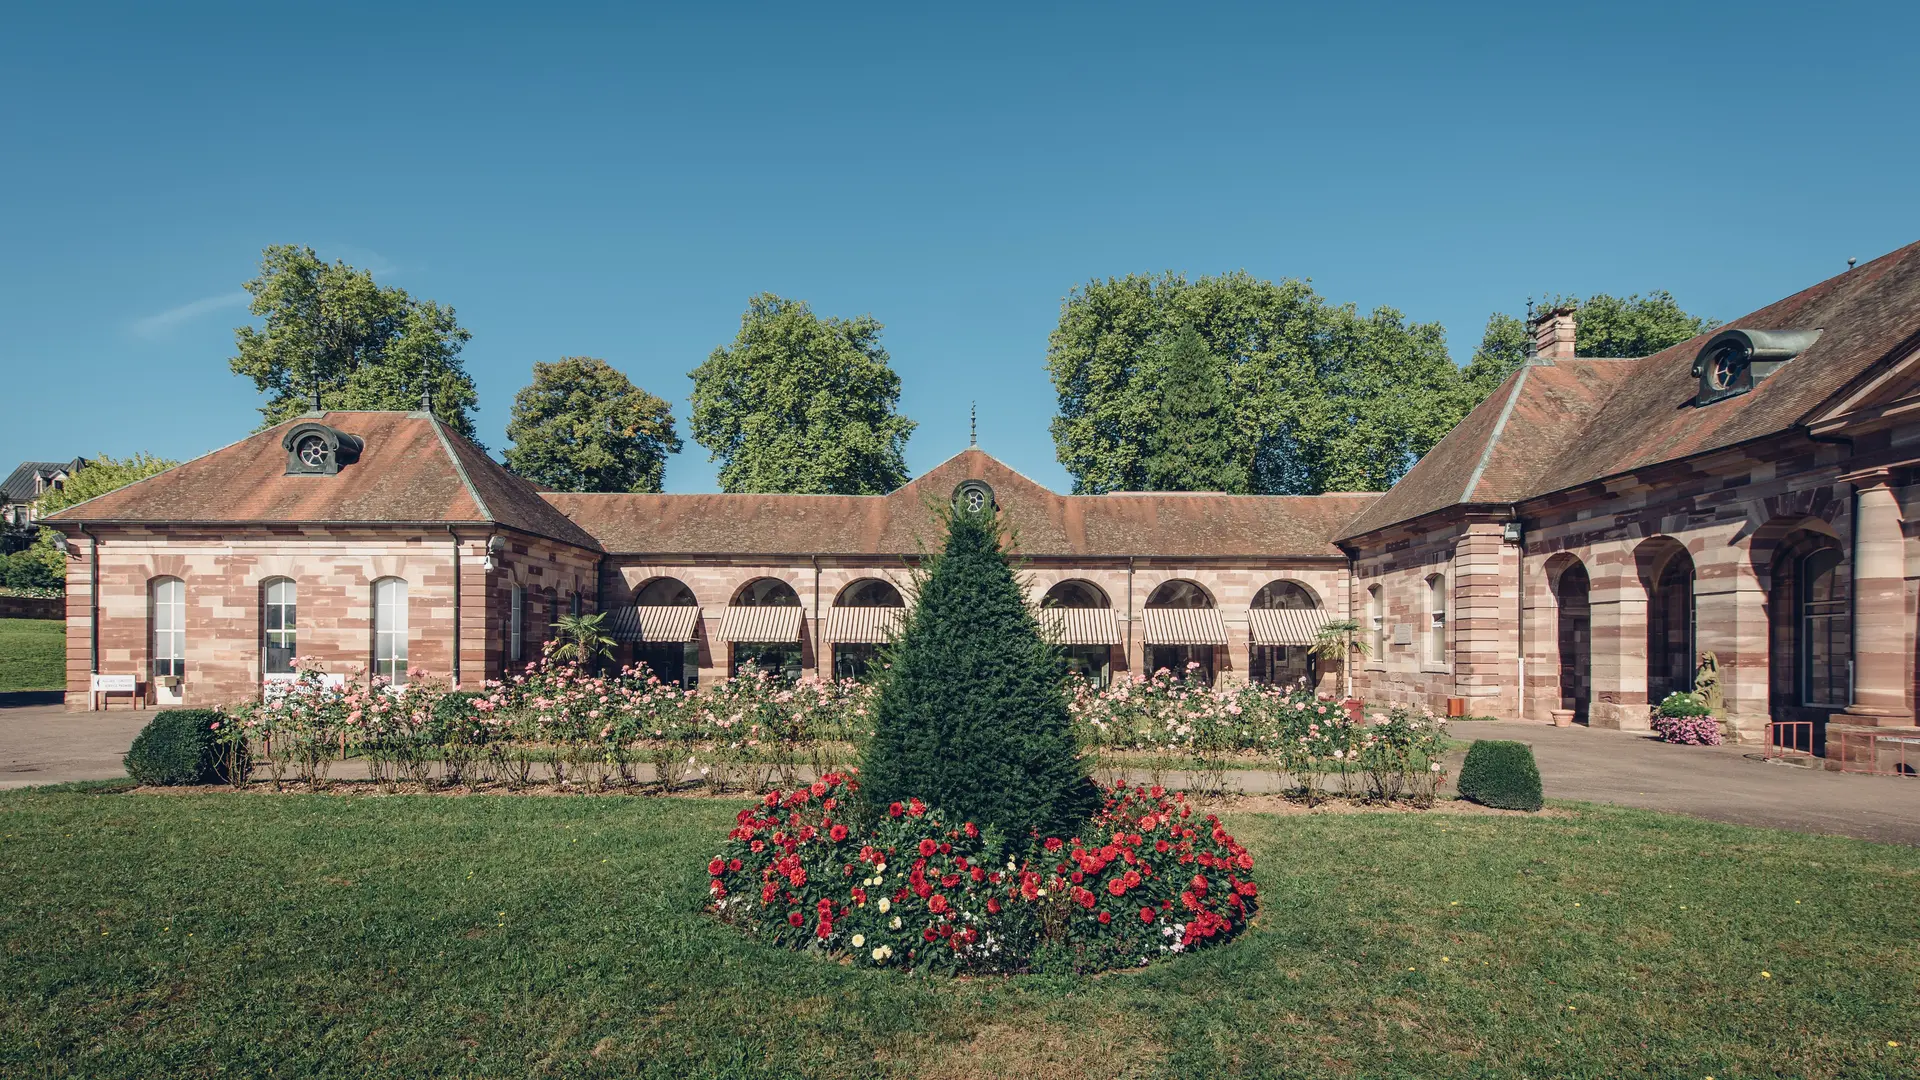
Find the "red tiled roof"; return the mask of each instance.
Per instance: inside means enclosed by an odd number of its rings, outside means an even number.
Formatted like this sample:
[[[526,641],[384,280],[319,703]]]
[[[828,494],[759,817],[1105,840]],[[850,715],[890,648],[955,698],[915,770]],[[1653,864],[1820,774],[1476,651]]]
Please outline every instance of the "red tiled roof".
[[[280,441],[287,427],[310,418],[293,419],[133,484],[66,509],[46,520],[52,523],[348,523],[489,522],[597,551],[597,541],[540,497],[527,483],[511,474],[462,437],[426,415],[400,412],[337,411],[311,418],[359,438],[365,443],[358,460],[331,476],[285,475],[287,455]]]
[[[1920,336],[1920,243],[1915,243],[1732,321],[1727,326],[1751,329],[1823,329],[1820,339],[1749,392],[1703,407],[1692,406],[1699,384],[1690,369],[1709,333],[1640,359],[1539,361],[1524,366],[1444,438],[1390,491],[1339,531],[1342,538],[1356,537],[1454,505],[1513,503],[1794,429],[1822,405],[1879,365],[1911,349]]]
[[[984,479],[1014,532],[1019,552],[1028,555],[1128,556],[1341,555],[1331,542],[1339,528],[1379,495],[1369,493],[1310,496],[1252,496],[1164,493],[1075,496],[1051,492],[978,449],[968,449],[886,496],[708,494],[546,493],[542,496],[597,538],[608,551],[631,553],[850,554],[911,555],[939,544],[936,508],[945,505],[961,480]]]

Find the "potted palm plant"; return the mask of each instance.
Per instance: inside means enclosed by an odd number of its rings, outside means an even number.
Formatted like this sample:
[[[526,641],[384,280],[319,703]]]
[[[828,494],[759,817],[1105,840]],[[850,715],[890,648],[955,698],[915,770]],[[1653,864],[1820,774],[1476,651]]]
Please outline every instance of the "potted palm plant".
[[[1359,636],[1361,627],[1357,620],[1339,619],[1326,622],[1317,631],[1308,652],[1317,659],[1339,663],[1341,670],[1343,695],[1350,713],[1357,712],[1357,702],[1353,702],[1350,655],[1356,651],[1363,660],[1368,654],[1368,644]]]

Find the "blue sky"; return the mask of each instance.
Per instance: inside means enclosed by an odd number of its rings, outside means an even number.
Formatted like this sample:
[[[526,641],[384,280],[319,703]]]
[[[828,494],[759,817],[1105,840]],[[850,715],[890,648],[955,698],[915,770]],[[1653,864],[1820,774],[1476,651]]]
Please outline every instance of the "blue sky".
[[[536,361],[581,354],[604,357],[687,416],[688,371],[733,335],[749,295],[772,290],[831,314],[873,313],[904,382],[903,411],[920,423],[907,452],[916,473],[966,445],[968,401],[979,400],[981,445],[1041,482],[1066,490],[1046,427],[1055,406],[1043,359],[1062,296],[1088,278],[1162,270],[1309,277],[1325,297],[1444,323],[1457,359],[1468,357],[1491,310],[1520,310],[1530,293],[1671,290],[1689,310],[1728,319],[1920,236],[1920,68],[1910,62],[1920,5],[1616,4],[1600,5],[1052,5],[500,6],[39,6],[11,11],[0,51],[0,468],[22,459],[143,450],[185,458],[234,440],[257,424],[257,393],[226,367],[248,279],[265,244],[300,242],[456,309],[474,336],[464,356],[481,389],[480,437],[499,452],[512,397]],[[666,470],[669,491],[714,491],[714,467],[692,443]]]

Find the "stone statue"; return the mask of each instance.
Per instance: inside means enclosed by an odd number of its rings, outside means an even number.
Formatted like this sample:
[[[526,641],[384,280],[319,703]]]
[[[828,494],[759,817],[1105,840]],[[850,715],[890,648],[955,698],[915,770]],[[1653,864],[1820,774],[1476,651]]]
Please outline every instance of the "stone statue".
[[[1699,654],[1693,682],[1693,691],[1707,707],[1709,715],[1724,719],[1724,697],[1719,675],[1717,658],[1714,652],[1704,651]]]

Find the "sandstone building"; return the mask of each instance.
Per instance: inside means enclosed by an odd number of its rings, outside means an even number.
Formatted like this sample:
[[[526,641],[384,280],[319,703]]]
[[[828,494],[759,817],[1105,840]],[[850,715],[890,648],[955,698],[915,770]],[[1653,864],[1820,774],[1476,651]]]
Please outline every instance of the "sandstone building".
[[[1882,257],[1646,359],[1574,358],[1572,315],[1551,311],[1536,323],[1537,353],[1384,495],[1054,494],[971,448],[885,497],[540,493],[424,413],[329,412],[289,422],[48,519],[69,536],[69,705],[87,707],[91,673],[134,673],[143,700],[210,704],[250,695],[299,655],[390,674],[419,666],[470,684],[530,659],[560,613],[607,610],[630,658],[686,683],[723,678],[749,663],[802,676],[857,675],[910,601],[910,567],[937,538],[936,507],[949,500],[993,500],[1014,529],[1029,586],[1079,669],[1106,679],[1194,663],[1220,680],[1331,680],[1304,651],[1324,619],[1357,619],[1368,650],[1352,670],[1356,696],[1512,717],[1644,728],[1652,702],[1691,683],[1701,654],[1716,658],[1725,714],[1745,739],[1789,739],[1810,749],[1867,753],[1915,724],[1919,548],[1908,522],[1920,437],[1920,243]]]

